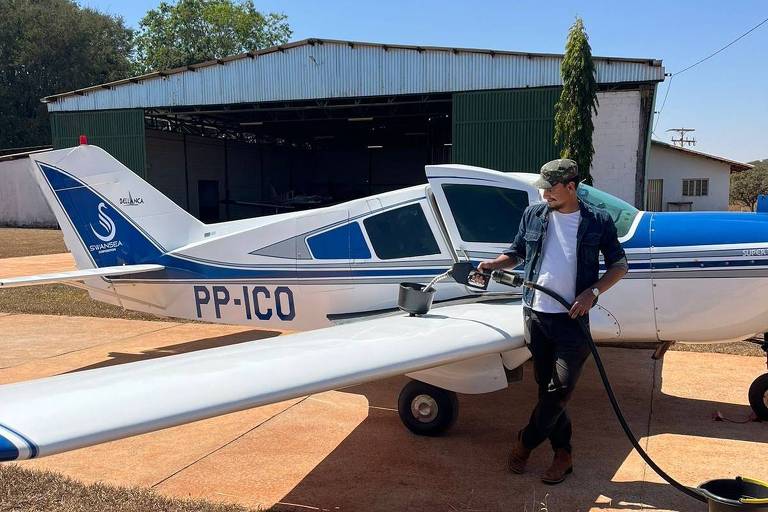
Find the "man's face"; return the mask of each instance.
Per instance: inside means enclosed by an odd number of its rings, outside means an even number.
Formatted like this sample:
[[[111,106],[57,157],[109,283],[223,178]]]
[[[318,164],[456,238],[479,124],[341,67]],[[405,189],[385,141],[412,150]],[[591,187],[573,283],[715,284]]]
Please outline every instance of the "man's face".
[[[547,202],[548,206],[552,209],[559,210],[565,206],[572,203],[576,193],[576,188],[574,182],[570,182],[566,185],[559,183],[556,184],[552,187],[543,189],[543,197]]]

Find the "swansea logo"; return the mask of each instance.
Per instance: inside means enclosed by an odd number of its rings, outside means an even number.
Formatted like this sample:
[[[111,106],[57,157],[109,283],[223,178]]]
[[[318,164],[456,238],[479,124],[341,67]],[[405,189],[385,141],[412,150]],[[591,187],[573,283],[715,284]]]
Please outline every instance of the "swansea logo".
[[[100,202],[98,206],[98,214],[99,224],[108,232],[104,235],[101,234],[94,229],[93,225],[90,225],[93,234],[99,239],[104,242],[109,242],[114,239],[116,232],[116,227],[113,221],[105,212],[107,207],[104,202]]]

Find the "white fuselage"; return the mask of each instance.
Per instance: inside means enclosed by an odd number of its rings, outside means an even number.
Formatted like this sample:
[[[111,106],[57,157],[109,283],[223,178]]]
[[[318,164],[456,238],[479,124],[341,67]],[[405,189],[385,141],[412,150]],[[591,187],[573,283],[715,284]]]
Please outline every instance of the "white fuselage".
[[[83,146],[33,155],[31,170],[61,225],[66,243],[80,269],[159,266],[161,271],[112,277],[88,277],[83,280],[93,298],[135,310],[167,316],[288,331],[304,331],[326,326],[337,320],[395,308],[399,282],[427,282],[457,261],[492,259],[507,248],[517,232],[525,207],[543,200],[531,174],[501,172],[456,164],[425,167],[428,183],[319,209],[216,224],[203,224],[97,146]],[[610,213],[629,260],[629,274],[602,296],[590,315],[592,332],[597,340],[710,342],[741,339],[768,329],[768,214],[725,212],[665,213],[640,211],[607,193],[581,185],[577,190],[581,201]],[[481,294],[449,280],[438,283],[435,302],[460,299],[519,298],[519,291],[495,284]],[[597,247],[598,239],[582,240]]]
[[[207,238],[169,252],[162,264],[196,269],[194,274],[90,282],[92,297],[131,309],[168,316],[286,331],[303,331],[331,325],[335,320],[395,308],[399,282],[409,281],[425,283],[459,259],[477,260],[495,256],[508,247],[506,243],[473,243],[460,240],[449,205],[433,190],[445,182],[490,175],[493,186],[506,186],[525,193],[529,204],[541,200],[538,191],[529,185],[530,176],[516,173],[505,174],[461,166],[434,166],[431,174],[451,172],[451,177],[430,178],[430,183],[321,209],[207,226]],[[657,341],[713,342],[740,339],[768,329],[768,242],[656,247],[650,242],[654,234],[654,213],[639,212],[622,238],[631,266],[628,276],[600,298],[599,305],[590,313],[594,338],[603,341]],[[378,215],[410,206],[420,209],[436,244],[428,255],[382,258],[376,245],[384,243],[370,234]],[[444,281],[437,285],[436,302],[472,296],[479,299],[479,294],[457,283]],[[519,295],[519,291],[494,285],[482,297]],[[696,222],[695,214],[677,214],[679,223]],[[492,212],[488,212],[488,222],[499,222]],[[708,266],[711,261],[721,262],[716,267]],[[749,269],[740,265],[749,259]]]

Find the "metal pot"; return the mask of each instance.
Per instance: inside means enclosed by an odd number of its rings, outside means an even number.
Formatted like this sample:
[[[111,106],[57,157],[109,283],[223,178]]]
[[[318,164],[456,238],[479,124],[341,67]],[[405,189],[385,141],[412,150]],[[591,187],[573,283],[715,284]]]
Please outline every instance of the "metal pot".
[[[700,485],[698,490],[707,498],[710,512],[730,512],[735,511],[768,512],[768,483],[748,478],[737,477],[732,479],[718,479],[708,481]]]
[[[428,313],[431,307],[435,290],[434,288],[424,291],[426,285],[418,283],[406,283],[400,283],[397,303],[399,308],[412,316],[417,315],[422,315]]]

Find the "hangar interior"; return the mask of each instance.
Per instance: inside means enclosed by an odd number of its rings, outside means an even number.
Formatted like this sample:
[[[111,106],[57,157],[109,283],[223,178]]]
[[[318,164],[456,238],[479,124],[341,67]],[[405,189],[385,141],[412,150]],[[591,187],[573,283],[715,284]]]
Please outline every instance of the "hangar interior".
[[[193,109],[153,109],[145,111],[147,175],[151,182],[187,209],[198,212],[201,219],[208,222],[249,217],[328,205],[424,182],[424,164],[451,162],[451,96],[432,95],[305,101],[230,106],[224,105]]]
[[[42,98],[48,104],[54,148],[73,147],[82,133],[204,222],[215,222],[318,207],[425,182],[424,165],[450,162],[477,165],[503,171],[533,171],[560,153],[553,143],[554,107],[561,90],[560,71],[561,55],[308,39],[272,48],[99,85]],[[610,135],[610,147],[596,149],[613,181],[643,182],[646,149],[656,85],[664,76],[660,60],[595,57],[599,90],[616,98],[601,113],[603,130]]]

